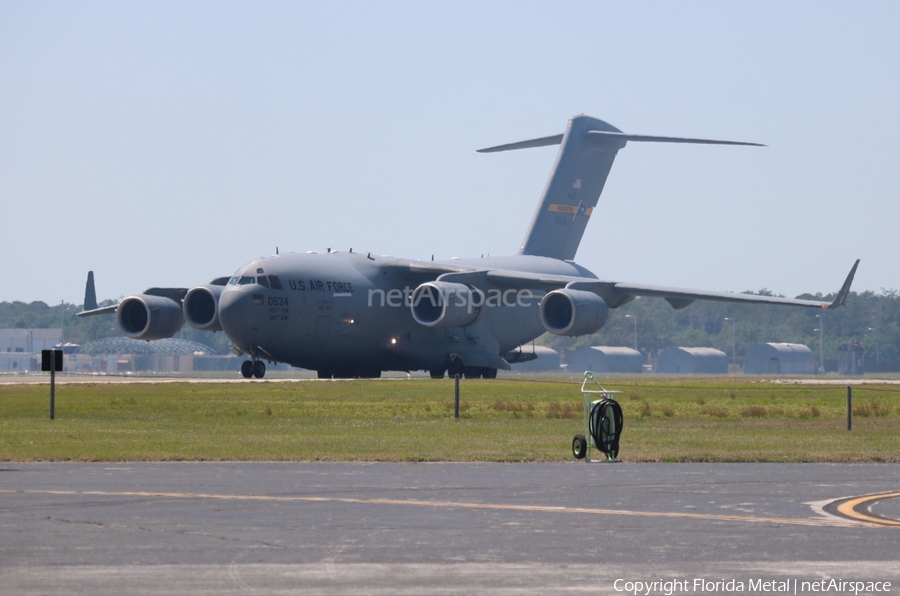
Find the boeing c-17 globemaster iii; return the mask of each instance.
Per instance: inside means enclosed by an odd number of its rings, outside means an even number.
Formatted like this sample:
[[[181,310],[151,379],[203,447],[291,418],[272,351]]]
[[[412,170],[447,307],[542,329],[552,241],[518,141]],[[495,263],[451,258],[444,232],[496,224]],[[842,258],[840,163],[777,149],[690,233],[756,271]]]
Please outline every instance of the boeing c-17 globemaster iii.
[[[829,309],[844,305],[859,261],[855,263],[832,303],[756,295],[691,290],[603,280],[572,260],[603,189],[618,151],[629,142],[653,142],[759,146],[755,143],[627,134],[600,119],[579,115],[571,118],[564,133],[480,150],[485,153],[559,144],[559,152],[520,249],[515,255],[447,261],[423,261],[381,256],[365,252],[287,253],[258,258],[239,268],[235,273],[192,288],[151,288],[109,307],[97,308],[92,274],[88,279],[84,309],[78,316],[115,313],[119,327],[130,338],[149,340],[171,337],[186,323],[197,329],[227,333],[234,353],[248,356],[241,369],[243,377],[264,377],[266,360],[318,371],[319,378],[379,377],[383,371],[427,371],[438,379],[445,374],[492,378],[502,369],[535,356],[520,348],[546,332],[567,336],[591,335],[603,327],[611,311],[639,296],[662,297],[678,310],[698,300],[789,305]]]

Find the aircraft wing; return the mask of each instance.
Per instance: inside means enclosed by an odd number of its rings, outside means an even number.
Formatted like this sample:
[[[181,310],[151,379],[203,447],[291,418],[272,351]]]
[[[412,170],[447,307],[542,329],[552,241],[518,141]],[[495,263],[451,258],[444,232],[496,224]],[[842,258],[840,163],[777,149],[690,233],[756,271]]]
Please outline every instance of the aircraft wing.
[[[86,310],[76,313],[76,317],[83,317],[101,315],[110,314],[114,314],[118,308],[118,304],[109,306]]]
[[[697,290],[629,283],[587,279],[576,277],[545,275],[505,270],[460,272],[443,274],[439,279],[464,283],[468,280],[474,282],[480,278],[500,287],[548,290],[566,288],[591,291],[602,297],[610,307],[615,308],[624,304],[639,296],[660,297],[665,299],[676,309],[684,308],[697,300],[701,300],[758,304],[776,304],[828,309],[832,309],[844,305],[859,263],[858,259],[852,267],[841,288],[834,299],[830,302],[748,294]]]
[[[156,296],[168,298],[180,304],[190,288],[147,288],[141,295],[144,296]],[[77,317],[83,317],[117,313],[116,312],[120,304],[84,310],[76,314]]]

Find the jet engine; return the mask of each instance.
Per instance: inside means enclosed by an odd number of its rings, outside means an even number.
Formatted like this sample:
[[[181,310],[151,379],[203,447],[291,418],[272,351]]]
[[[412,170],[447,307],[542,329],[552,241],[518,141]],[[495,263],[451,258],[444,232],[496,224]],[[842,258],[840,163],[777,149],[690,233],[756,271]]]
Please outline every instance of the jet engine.
[[[124,299],[119,305],[116,312],[117,323],[125,335],[133,339],[150,340],[167,338],[171,337],[180,329],[184,322],[184,317],[179,303],[167,297],[142,294]]]
[[[411,308],[413,318],[420,324],[427,327],[437,328],[463,327],[474,323],[479,317],[485,304],[485,298],[484,293],[477,289],[458,283],[435,281],[422,284],[416,288],[411,297]]]
[[[188,291],[183,301],[183,316],[190,326],[203,331],[221,331],[222,328],[218,318],[218,301],[224,286],[216,285],[207,285],[193,288]]]
[[[540,315],[542,323],[547,331],[559,335],[572,337],[590,334],[594,333],[603,327],[608,318],[609,308],[602,298],[591,292],[581,290],[562,289],[552,291],[545,295],[540,304]]]

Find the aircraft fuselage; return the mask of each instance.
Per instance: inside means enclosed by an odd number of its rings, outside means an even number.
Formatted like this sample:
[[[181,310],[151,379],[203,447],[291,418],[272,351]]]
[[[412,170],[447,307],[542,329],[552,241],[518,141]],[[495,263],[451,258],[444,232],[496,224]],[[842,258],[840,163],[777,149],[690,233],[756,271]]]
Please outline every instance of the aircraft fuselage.
[[[222,291],[217,308],[221,327],[238,348],[255,357],[336,374],[377,376],[382,370],[444,370],[449,356],[457,354],[470,363],[472,353],[503,354],[545,333],[538,309],[543,292],[496,287],[487,289],[470,307],[482,311],[475,322],[466,326],[434,328],[422,325],[412,316],[413,293],[418,286],[408,261],[369,254],[333,251],[325,254],[285,254],[255,259],[237,271]],[[485,268],[594,278],[593,274],[575,264],[545,257],[515,256],[433,262],[434,266],[468,269]],[[426,270],[431,262],[420,263]]]

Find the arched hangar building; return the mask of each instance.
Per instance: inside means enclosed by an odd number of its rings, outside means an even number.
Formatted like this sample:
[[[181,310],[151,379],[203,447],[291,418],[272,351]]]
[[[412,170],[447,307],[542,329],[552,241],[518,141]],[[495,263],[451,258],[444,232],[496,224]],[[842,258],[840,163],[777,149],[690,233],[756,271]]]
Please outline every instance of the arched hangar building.
[[[744,358],[743,373],[748,374],[785,374],[808,375],[816,373],[817,365],[815,356],[809,347],[801,344],[789,343],[762,343],[750,346],[745,353]]]
[[[643,356],[637,351],[631,348],[621,347],[592,346],[577,349],[570,354],[566,360],[568,372],[579,372],[590,371],[596,373],[643,373]]]
[[[728,358],[725,353],[717,349],[706,347],[691,348],[685,347],[669,348],[659,354],[657,361],[655,372],[666,374],[728,374]]]

